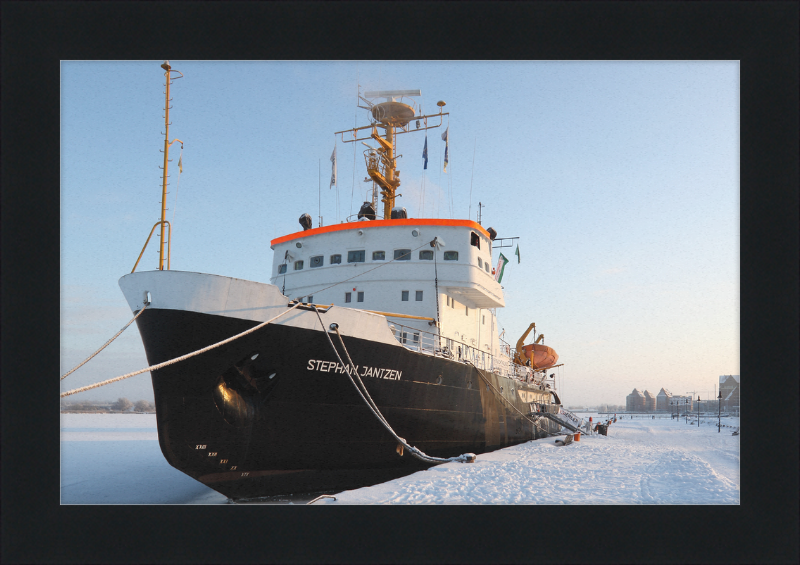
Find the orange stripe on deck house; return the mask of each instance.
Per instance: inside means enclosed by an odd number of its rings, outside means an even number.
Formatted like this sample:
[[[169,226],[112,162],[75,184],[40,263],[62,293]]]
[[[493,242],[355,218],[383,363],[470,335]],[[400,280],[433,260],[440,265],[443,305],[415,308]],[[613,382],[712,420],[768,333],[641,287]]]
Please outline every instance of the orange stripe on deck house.
[[[366,229],[376,227],[401,226],[433,226],[466,227],[476,230],[486,237],[490,239],[489,233],[480,225],[474,221],[468,220],[426,219],[394,219],[390,220],[379,220],[352,222],[331,225],[297,232],[279,237],[271,241],[270,247],[302,237],[347,230],[360,229]]]

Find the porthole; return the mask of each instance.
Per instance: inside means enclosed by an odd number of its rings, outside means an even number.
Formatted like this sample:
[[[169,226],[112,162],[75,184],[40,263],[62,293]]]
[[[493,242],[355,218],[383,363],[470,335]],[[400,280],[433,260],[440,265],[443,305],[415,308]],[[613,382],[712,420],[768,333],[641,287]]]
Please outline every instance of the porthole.
[[[443,376],[439,375],[436,380],[436,384],[438,385],[442,384],[442,377]]]

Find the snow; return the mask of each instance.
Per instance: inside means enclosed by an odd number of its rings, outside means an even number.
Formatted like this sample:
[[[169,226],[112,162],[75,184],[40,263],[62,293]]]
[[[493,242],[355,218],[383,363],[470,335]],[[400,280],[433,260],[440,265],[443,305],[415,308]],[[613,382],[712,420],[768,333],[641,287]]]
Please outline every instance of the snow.
[[[609,427],[609,436],[581,434],[580,441],[559,448],[551,437],[477,456],[475,463],[447,463],[387,483],[335,494],[336,500],[324,498],[313,505],[336,504],[690,504],[694,505],[740,504],[739,436],[731,436],[732,427],[717,433],[716,418],[705,420],[699,428],[667,417],[659,419],[640,418],[620,419]],[[154,414],[61,414],[61,504],[226,504],[227,498],[171,467],[160,452]],[[738,427],[738,418],[723,418],[723,425]]]

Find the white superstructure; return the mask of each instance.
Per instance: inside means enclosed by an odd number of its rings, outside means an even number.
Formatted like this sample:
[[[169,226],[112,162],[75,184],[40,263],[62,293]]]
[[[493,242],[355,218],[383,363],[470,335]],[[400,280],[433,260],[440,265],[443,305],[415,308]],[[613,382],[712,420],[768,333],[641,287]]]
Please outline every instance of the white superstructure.
[[[298,232],[273,240],[271,246],[274,251],[271,282],[290,298],[316,303],[416,317],[386,316],[403,338],[401,327],[410,328],[409,340],[414,340],[414,330],[437,334],[436,320],[439,320],[443,345],[455,353],[458,346],[447,341],[452,340],[493,355],[500,353],[496,319],[493,309],[505,306],[502,288],[493,275],[491,241],[489,234],[481,225],[468,220],[396,219],[391,221],[369,220],[335,225]],[[435,238],[444,244],[435,248],[429,244]],[[438,313],[437,308],[437,277],[438,281]]]

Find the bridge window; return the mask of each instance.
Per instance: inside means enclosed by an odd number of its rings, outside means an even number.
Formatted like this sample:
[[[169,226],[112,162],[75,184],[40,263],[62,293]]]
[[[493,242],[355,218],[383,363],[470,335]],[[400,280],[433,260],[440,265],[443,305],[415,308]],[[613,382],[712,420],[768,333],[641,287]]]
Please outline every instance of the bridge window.
[[[359,291],[357,294],[357,301],[360,302],[364,302],[364,293],[363,291]]]
[[[372,254],[372,260],[375,261],[381,261],[385,260],[385,252],[383,251],[374,251]]]
[[[431,250],[421,250],[419,253],[419,259],[422,260],[433,260],[433,251]]]
[[[395,249],[394,252],[394,260],[400,260],[405,261],[410,259],[411,249]]]
[[[352,293],[350,292],[346,292],[345,295],[345,303],[350,303],[351,301]]]
[[[287,267],[287,265],[285,264],[280,264],[278,268],[278,274],[282,274],[286,273]]]
[[[348,251],[348,263],[365,262],[365,250],[358,250],[354,251]]]
[[[488,260],[484,265],[485,271],[488,273],[490,273],[490,266]]]
[[[478,264],[479,268],[483,268],[483,262],[482,258],[478,257]],[[313,261],[313,258],[312,259]]]
[[[401,301],[408,301],[409,299],[409,291],[405,290],[404,290],[402,291],[401,292]]]
[[[423,299],[423,291],[419,290],[416,291],[416,296],[415,300],[418,301],[422,301]]]
[[[475,232],[471,232],[471,245],[476,247],[480,250],[480,237]]]
[[[315,268],[320,267],[324,265],[324,257],[320,255],[321,256],[314,256],[310,258],[310,266],[311,268]]]
[[[333,264],[341,264],[341,254],[335,254],[330,256],[330,263]]]
[[[450,260],[457,261],[458,259],[458,251],[445,251],[444,254],[444,260]]]
[[[294,270],[302,270],[303,268],[304,261],[303,260],[299,260],[294,262]]]

